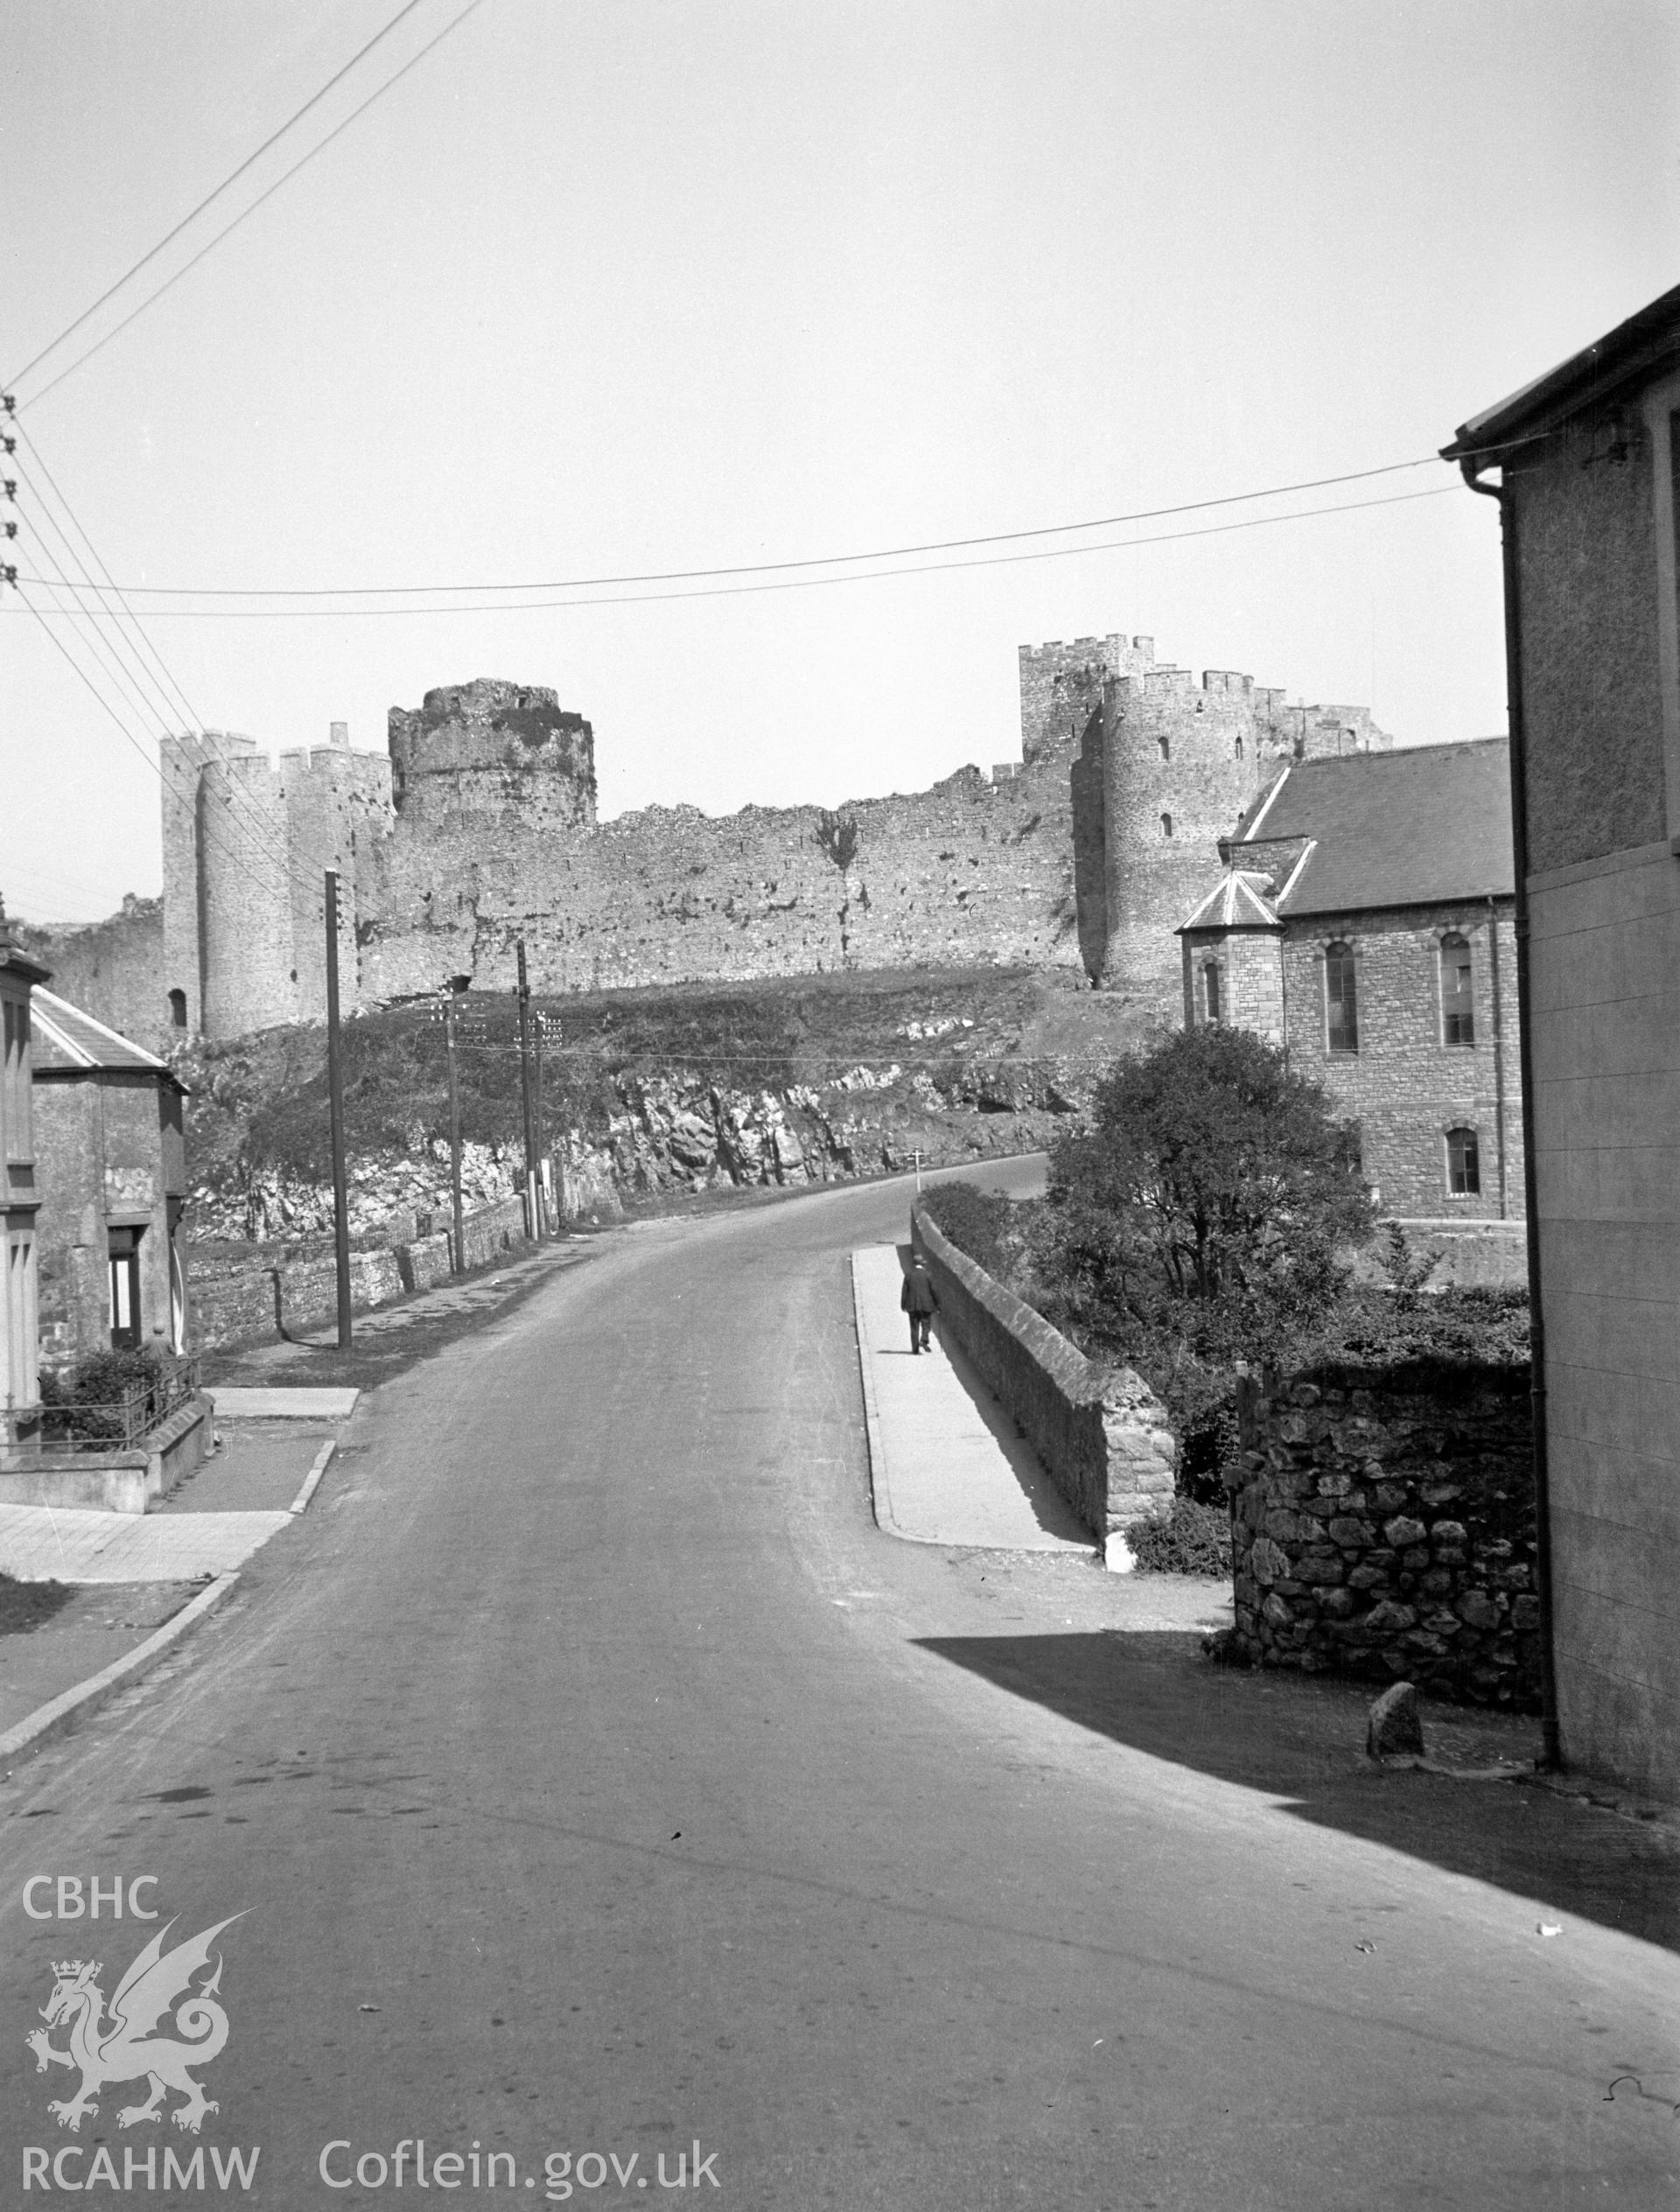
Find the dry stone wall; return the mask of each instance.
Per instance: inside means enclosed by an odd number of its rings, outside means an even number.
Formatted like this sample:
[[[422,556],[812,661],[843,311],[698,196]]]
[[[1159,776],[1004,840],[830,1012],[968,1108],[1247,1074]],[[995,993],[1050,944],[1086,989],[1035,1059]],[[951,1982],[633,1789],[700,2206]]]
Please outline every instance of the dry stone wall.
[[[1348,1673],[1382,1682],[1406,1677],[1432,1694],[1467,1702],[1537,1709],[1540,1655],[1530,1380],[1527,1366],[1469,1366],[1434,1360],[1388,1368],[1328,1367],[1287,1380],[1246,1381],[1239,1396],[1242,1452],[1232,1485],[1236,1649],[1262,1666]]]

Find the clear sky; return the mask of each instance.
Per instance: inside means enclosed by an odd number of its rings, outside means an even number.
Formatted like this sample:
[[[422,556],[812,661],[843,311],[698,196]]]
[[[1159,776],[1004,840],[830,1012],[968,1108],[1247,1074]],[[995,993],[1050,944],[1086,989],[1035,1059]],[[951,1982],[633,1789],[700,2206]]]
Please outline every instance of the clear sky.
[[[1105,517],[1418,458],[1462,422],[1680,280],[1680,9],[1665,0],[488,0],[150,309],[46,396],[46,383],[457,14],[465,0],[424,0],[333,94],[113,305],[15,388],[26,434],[119,582],[202,587],[501,584],[798,559]],[[1177,542],[815,588],[647,603],[270,620],[148,612],[147,629],[196,719],[279,747],[326,741],[330,720],[382,748],[387,708],[480,675],[548,685],[593,721],[604,814],[651,803],[838,802],[1018,755],[1017,645],[1116,630],[1152,634],[1163,659],[1247,671],[1306,700],[1367,702],[1404,743],[1488,734],[1504,722],[1495,511],[1450,488],[1446,496]],[[0,374],[12,376],[393,17],[400,0],[9,0],[0,162]],[[0,892],[25,917],[88,920],[159,886],[157,780],[12,593],[0,617]],[[1286,501],[1093,534],[1104,541],[1456,484],[1441,466]],[[13,557],[24,576],[60,571],[24,448]],[[156,730],[108,683],[136,739]],[[56,630],[95,675],[85,632]]]

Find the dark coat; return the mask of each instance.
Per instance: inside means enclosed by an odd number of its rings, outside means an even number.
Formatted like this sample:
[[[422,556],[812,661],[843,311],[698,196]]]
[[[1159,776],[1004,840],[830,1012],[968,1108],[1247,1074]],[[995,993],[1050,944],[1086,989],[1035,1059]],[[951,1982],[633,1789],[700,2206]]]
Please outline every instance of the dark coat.
[[[929,1314],[937,1310],[938,1302],[933,1282],[924,1266],[917,1265],[906,1277],[901,1289],[900,1309],[909,1313]]]

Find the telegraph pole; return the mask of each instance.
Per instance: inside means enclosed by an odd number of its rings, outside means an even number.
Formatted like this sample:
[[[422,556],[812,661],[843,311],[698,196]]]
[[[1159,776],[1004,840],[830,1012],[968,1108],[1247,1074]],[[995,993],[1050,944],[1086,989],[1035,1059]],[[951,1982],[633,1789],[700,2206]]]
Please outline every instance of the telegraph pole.
[[[339,878],[336,871],[326,871],[325,886],[328,1073],[334,1212],[338,1349],[349,1350],[353,1341],[341,1051],[339,958]]]
[[[519,1012],[527,1214],[529,1234],[535,1242],[542,1238],[536,1172],[536,1138],[534,1124],[529,999],[525,943],[522,938],[517,942],[517,997]]]
[[[453,1271],[458,1276],[467,1271],[465,1249],[461,1168],[461,1139],[459,1096],[457,1056],[456,996],[452,984],[446,985],[444,1015],[449,1106],[453,1242],[452,1252]]]
[[[536,1186],[542,1227],[542,1233],[546,1236],[549,1227],[546,1188],[542,1176],[547,1154],[543,1089],[543,1015],[538,1009],[533,1017],[534,1098],[534,1115],[536,1140]]]

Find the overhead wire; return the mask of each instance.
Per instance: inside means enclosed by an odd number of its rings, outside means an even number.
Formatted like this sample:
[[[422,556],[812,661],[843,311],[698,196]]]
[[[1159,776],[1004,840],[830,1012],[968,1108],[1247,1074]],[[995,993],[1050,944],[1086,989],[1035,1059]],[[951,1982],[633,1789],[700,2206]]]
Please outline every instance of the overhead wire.
[[[156,757],[116,710],[52,630],[46,615],[21,592],[26,605],[126,738],[154,770],[163,788],[182,805],[191,805],[192,794],[183,790],[166,766],[162,740],[174,737],[171,690],[186,710],[189,724],[202,732],[203,723],[130,608],[124,607],[130,626],[164,680],[161,685],[118,622],[102,631],[98,617],[109,610],[63,609],[53,592],[53,612],[68,614],[74,634],[87,640],[100,667],[145,724],[155,724]],[[238,864],[253,866],[270,891],[280,892],[288,878],[312,895],[314,887],[276,843],[268,825],[234,779],[229,785],[230,804],[245,798],[246,829],[256,850],[239,852],[225,842],[208,819],[202,824],[206,837]],[[56,501],[102,573],[108,579],[109,570],[35,444],[19,427],[19,434]],[[20,476],[39,500],[39,514],[68,557],[67,563],[91,586],[88,568],[48,501],[13,457]],[[144,696],[147,687],[162,704],[162,711]],[[262,862],[280,872],[269,876]]]
[[[146,267],[290,131],[423,1],[409,0],[394,17],[299,108],[206,195],[181,220],[33,357],[6,379],[10,389],[87,322],[136,275]]]
[[[696,569],[513,582],[297,587],[246,587],[131,585],[124,587],[135,597],[253,598],[438,597],[458,592],[575,591],[636,584],[714,580],[724,577],[766,575],[947,552],[1111,528],[1326,488],[1426,466],[1439,466],[1439,456],[1432,454],[1409,460],[1273,486],[1088,520],[838,554]]]
[[[454,606],[391,607],[152,609],[150,620],[214,620],[434,619],[439,614],[530,612],[668,603],[810,590],[1044,561],[1179,542],[1452,495],[1459,487],[1455,485],[1362,500],[1344,501],[1275,515],[1086,545],[1038,550],[979,558],[862,570],[841,576],[778,578],[760,583],[712,586],[690,591],[649,592],[512,601],[471,602]]]
[[[467,4],[441,31],[298,159],[138,305],[19,405],[37,405],[170,291],[184,277],[303,169],[388,92],[483,4],[483,0],[467,0]]]

